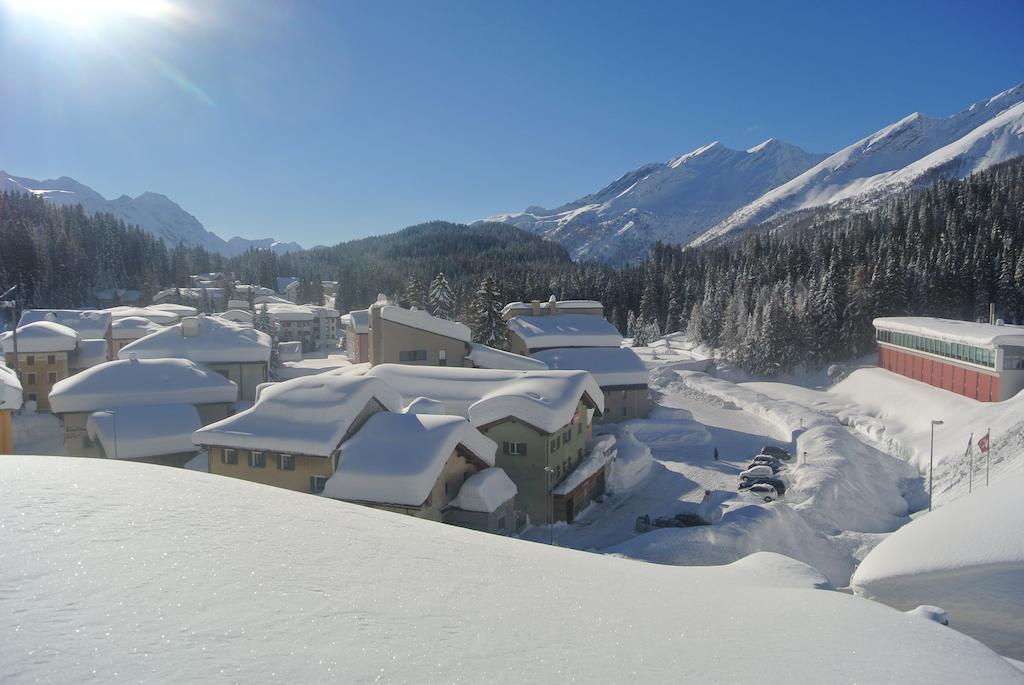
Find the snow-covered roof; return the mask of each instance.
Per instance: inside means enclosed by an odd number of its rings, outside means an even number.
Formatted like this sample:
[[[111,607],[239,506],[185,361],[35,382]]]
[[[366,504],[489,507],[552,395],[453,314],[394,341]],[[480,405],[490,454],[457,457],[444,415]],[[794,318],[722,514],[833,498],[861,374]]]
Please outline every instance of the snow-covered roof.
[[[880,317],[873,320],[875,328],[884,330],[920,336],[943,341],[991,348],[1006,345],[1024,345],[1024,326],[998,325],[928,317]]]
[[[471,342],[471,333],[469,327],[464,324],[432,316],[424,310],[409,310],[393,305],[382,305],[380,309],[380,318],[414,328],[466,342]]]
[[[146,309],[170,312],[182,318],[189,316],[194,316],[198,314],[197,308],[187,305],[172,303],[149,304]]]
[[[17,346],[19,354],[70,351],[75,350],[82,337],[74,330],[66,326],[48,321],[38,321],[17,328]],[[9,331],[0,335],[0,341],[3,345],[4,353],[14,353],[13,333]]]
[[[571,472],[552,490],[552,494],[563,496],[569,494],[611,461],[616,452],[608,442],[602,442],[600,450],[593,445],[588,449],[586,458],[578,464],[576,468]]]
[[[163,329],[129,344],[120,350],[118,356],[122,359],[128,359],[132,353],[141,358],[182,358],[204,363],[254,362],[270,362],[272,341],[268,334],[219,317],[198,316],[186,318],[180,323]]]
[[[125,317],[114,321],[112,325],[112,338],[121,340],[130,339],[135,340],[155,332],[159,331],[162,327],[149,319],[142,317]]]
[[[19,326],[41,321],[48,321],[60,324],[74,330],[83,338],[102,338],[106,336],[111,324],[111,316],[109,312],[96,310],[44,309],[32,309],[24,311],[20,318]]]
[[[429,398],[423,397],[418,397],[407,404],[403,409],[403,413],[416,414],[427,414],[442,415],[449,414],[443,402]]]
[[[51,408],[54,413],[87,412],[124,407],[160,404],[188,404],[231,403],[237,399],[238,387],[220,374],[186,359],[161,358],[156,359],[117,360],[105,362],[62,380],[54,385],[49,396]]]
[[[135,459],[197,451],[192,442],[192,435],[201,425],[197,409],[191,404],[164,404],[160,405],[143,405],[123,407],[112,411],[100,411],[92,413],[87,420],[86,429],[90,440],[98,440],[108,458]]]
[[[120,306],[107,309],[103,311],[109,312],[114,320],[127,317],[139,317],[146,318],[158,324],[166,326],[176,324],[181,318],[176,312],[144,307],[138,307]]]
[[[369,309],[351,311],[346,315],[342,316],[342,325],[346,326],[351,325],[354,329],[356,333],[368,333],[370,325],[369,314]]]
[[[478,343],[470,343],[470,353],[466,356],[478,367],[488,369],[529,370],[543,370],[549,368],[544,362],[521,355],[501,350]]]
[[[278,360],[284,362],[297,361],[302,359],[302,341],[288,341],[278,343]]]
[[[600,412],[604,412],[604,398],[599,386],[590,374],[580,371],[521,371],[383,364],[371,368],[365,376],[380,378],[399,391],[407,402],[423,397],[441,401],[451,413],[468,418],[474,426],[482,426],[510,417],[514,417],[540,430],[551,433],[570,423],[576,411],[579,400],[585,395]]]
[[[250,409],[200,429],[193,437],[195,444],[224,446],[245,449],[258,449],[327,457],[336,449],[361,411],[373,400],[390,412],[401,411],[401,398],[397,392],[379,379],[360,376],[342,376],[324,373],[261,386],[255,405]]]
[[[70,361],[70,366],[75,369],[86,369],[108,361],[109,357],[109,350],[107,341],[104,339],[81,339],[79,343],[76,353]]]
[[[23,396],[23,389],[13,369],[0,364],[0,410],[17,410],[21,408]]]
[[[533,357],[543,362],[551,369],[578,369],[587,371],[592,374],[601,387],[636,385],[647,385],[649,373],[643,362],[631,348],[613,347],[600,348],[555,348],[533,353]]]
[[[454,507],[467,511],[487,513],[493,512],[518,494],[517,487],[508,476],[502,468],[492,467],[481,471],[469,477],[463,484],[457,496],[450,504]]]
[[[530,349],[538,349],[560,347],[620,347],[623,338],[615,326],[600,316],[580,314],[556,314],[545,316],[517,316],[508,321],[508,329],[520,337]]]
[[[338,466],[324,488],[324,496],[338,499],[415,506],[423,504],[431,492],[452,452],[459,446],[490,466],[494,464],[496,444],[473,427],[462,417],[446,415],[424,415],[381,412],[371,417],[357,433],[342,444]]]
[[[240,309],[230,309],[217,315],[217,316],[234,322],[251,324],[254,319],[252,312]]]
[[[555,311],[567,310],[590,309],[598,309],[603,311],[603,306],[601,302],[593,300],[558,300],[555,303]],[[502,310],[502,315],[506,316],[513,311],[532,311],[532,303],[528,302],[517,301],[506,304]],[[551,299],[540,302],[541,311],[550,309],[551,305]]]
[[[267,313],[274,319],[278,321],[312,321],[315,317],[313,310],[307,306],[295,304],[274,303],[267,305]]]

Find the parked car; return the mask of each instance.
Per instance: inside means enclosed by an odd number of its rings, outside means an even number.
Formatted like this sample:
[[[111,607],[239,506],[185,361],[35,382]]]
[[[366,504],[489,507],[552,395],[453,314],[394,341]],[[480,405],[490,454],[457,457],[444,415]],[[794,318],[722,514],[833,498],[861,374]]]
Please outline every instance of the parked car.
[[[767,455],[757,455],[752,460],[749,468],[760,465],[765,465],[771,467],[773,473],[777,473],[785,468],[785,465],[781,461],[774,457]]]
[[[750,479],[762,477],[773,477],[775,472],[770,465],[753,465],[748,469],[738,474],[741,479],[745,478]]]
[[[779,496],[784,496],[786,489],[785,483],[781,479],[774,477],[762,477],[758,478],[741,478],[738,489],[742,491],[756,484],[763,483],[770,485],[775,488]]]
[[[710,525],[710,522],[695,514],[689,513],[681,513],[671,517],[664,516],[652,519],[649,515],[642,515],[637,518],[635,526],[635,530],[640,533],[646,532],[652,528],[666,528],[670,527],[681,528],[706,525]]]
[[[746,491],[748,495],[755,497],[766,503],[776,500],[779,497],[778,492],[773,486],[767,483],[757,483],[750,486]]]
[[[783,461],[791,461],[793,457],[791,453],[779,447],[771,445],[766,445],[761,449],[761,454],[766,455],[773,456]]]

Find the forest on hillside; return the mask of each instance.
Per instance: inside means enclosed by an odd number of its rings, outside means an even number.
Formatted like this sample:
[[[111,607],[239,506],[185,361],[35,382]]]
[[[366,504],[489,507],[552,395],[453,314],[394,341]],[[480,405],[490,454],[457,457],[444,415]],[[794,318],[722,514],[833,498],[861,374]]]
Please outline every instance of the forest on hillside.
[[[831,208],[807,212],[786,228],[749,233],[731,243],[694,248],[656,244],[645,262],[621,267],[569,261],[564,248],[503,224],[462,225],[436,221],[389,234],[279,256],[260,249],[227,260],[197,248],[166,247],[158,240],[107,215],[86,216],[79,208],[55,208],[34,197],[0,194],[0,285],[18,284],[23,306],[87,306],[95,288],[140,288],[144,299],[161,287],[187,285],[188,274],[227,269],[242,281],[275,287],[278,275],[338,282],[337,308],[345,310],[367,307],[380,291],[407,305],[431,306],[430,290],[440,274],[450,292],[442,313],[468,322],[479,315],[481,283],[488,277],[488,296],[499,301],[584,298],[603,301],[608,319],[641,344],[668,332],[682,330],[748,370],[766,375],[861,355],[874,349],[872,318],[887,315],[929,315],[971,320],[985,318],[991,301],[1005,321],[1024,323],[1024,160],[1015,160],[959,181],[940,181],[925,189],[896,195],[869,212],[839,217]]]

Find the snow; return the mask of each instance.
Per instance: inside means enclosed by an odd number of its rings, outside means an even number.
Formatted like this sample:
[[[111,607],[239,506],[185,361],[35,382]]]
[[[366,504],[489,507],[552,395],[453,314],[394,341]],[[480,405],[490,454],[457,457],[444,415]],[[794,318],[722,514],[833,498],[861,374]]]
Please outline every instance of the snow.
[[[0,364],[0,410],[15,411],[21,408],[23,396],[23,388],[14,370]]]
[[[987,488],[982,488],[919,517],[885,539],[867,555],[853,576],[852,585],[856,593],[904,610],[923,604],[939,605],[948,612],[951,626],[981,640],[1006,656],[1019,659],[1024,657],[1024,475],[1017,474]]]
[[[190,359],[200,363],[259,362],[269,363],[272,345],[270,336],[260,331],[217,317],[200,316],[187,318],[181,323],[166,327],[159,331],[129,344],[120,350],[118,356],[122,359],[128,359],[133,353],[140,358],[159,358],[166,357]],[[193,336],[183,335],[183,326],[198,326],[198,334]]]
[[[354,328],[355,332],[360,334],[369,332],[369,310],[363,310],[352,311],[341,317],[341,323],[346,326],[350,325]]]
[[[443,336],[469,343],[471,339],[471,332],[468,326],[460,323],[431,316],[428,312],[421,310],[409,310],[393,305],[384,305],[379,308],[382,319],[390,321]]]
[[[239,309],[230,309],[216,315],[220,317],[232,321],[251,325],[254,319],[253,314],[247,311]]]
[[[602,317],[582,314],[558,314],[537,317],[531,316],[517,316],[508,321],[509,330],[519,336],[530,350],[570,347],[619,347],[622,342],[622,336],[614,326]]]
[[[302,358],[302,345],[301,341],[291,341],[278,343],[278,359],[282,362],[289,362],[300,361]]]
[[[16,328],[18,354],[66,351],[70,352],[76,349],[81,338],[76,331],[66,326],[48,321],[39,321]],[[14,354],[14,333],[9,331],[0,335],[0,341],[3,345],[4,353]]]
[[[513,416],[545,433],[552,433],[569,424],[576,412],[578,403],[585,395],[602,413],[604,409],[603,394],[591,375],[578,371],[530,371],[500,370],[382,364],[371,368],[365,375],[383,380],[399,391],[407,402],[422,397],[441,401],[448,411],[469,419],[474,426],[480,427]]]
[[[471,360],[476,367],[488,369],[531,370],[547,369],[549,367],[544,362],[521,355],[501,350],[478,343],[470,343],[470,351],[466,358]]]
[[[603,310],[603,306],[601,302],[594,300],[556,300],[554,303],[556,311],[582,309],[594,309]],[[532,303],[520,301],[512,302],[506,304],[501,311],[502,317],[507,317],[510,312],[522,310],[532,311]],[[551,299],[540,302],[539,305],[542,311],[550,310],[551,306]]]
[[[79,341],[77,352],[72,359],[70,365],[74,369],[83,369],[92,367],[105,362],[109,359],[109,350],[107,341],[104,339],[83,339]]]
[[[199,313],[197,308],[192,306],[174,303],[161,303],[148,305],[145,309],[170,312],[181,318],[191,316],[195,316]]]
[[[207,473],[209,472],[209,453],[205,450],[200,452],[185,464],[183,468],[196,471]]]
[[[103,310],[110,314],[113,321],[127,317],[139,317],[146,318],[162,326],[167,326],[175,324],[179,322],[181,318],[178,314],[172,311],[146,307],[139,307],[119,306]]]
[[[877,328],[895,332],[917,335],[947,342],[951,342],[991,348],[1006,345],[1024,345],[1024,326],[999,325],[929,317],[882,317],[874,319],[873,324]]]
[[[651,450],[648,446],[638,440],[630,429],[627,427],[619,430],[619,435],[615,439],[614,446],[616,453],[606,476],[607,491],[617,494],[623,494],[635,488],[645,480],[652,471],[654,461]],[[595,446],[602,437],[607,438],[612,436],[602,436],[595,439]]]
[[[197,445],[213,445],[327,457],[331,455],[348,432],[353,422],[367,405],[374,401],[390,412],[401,411],[401,399],[397,392],[379,379],[362,376],[347,376],[324,373],[260,386],[254,407],[207,426],[195,432],[194,441]]]
[[[149,319],[142,317],[126,317],[115,320],[112,325],[112,338],[121,340],[128,339],[138,339],[160,330],[162,327]]]
[[[820,589],[820,577],[805,566],[773,554],[760,554],[720,568],[679,568],[644,564],[529,543],[205,473],[111,460],[11,457],[0,460],[0,518],[5,524],[0,556],[0,680],[99,683],[122,679],[134,681],[243,682],[389,681],[393,682],[678,681],[682,674],[713,682],[1013,682],[1021,673],[989,649],[955,631],[860,598]],[[766,625],[785,640],[765,639]]]
[[[403,413],[416,414],[427,414],[444,415],[449,413],[446,408],[443,402],[423,397],[418,397],[407,404],[407,406],[403,409]]]
[[[89,416],[86,426],[89,440],[99,440],[108,458],[135,459],[197,451],[192,442],[192,434],[202,426],[196,408],[191,404],[161,404],[155,405],[121,407],[114,411],[103,411],[95,412]]]
[[[503,469],[492,467],[481,471],[469,477],[464,483],[455,499],[451,501],[450,506],[467,511],[486,513],[491,513],[516,496],[518,492],[517,487],[507,475]]]
[[[615,456],[615,450],[606,441],[599,438],[587,446],[585,458],[563,479],[553,488],[552,494],[564,496],[570,493],[582,484],[587,479],[597,473],[609,463]]]
[[[237,386],[219,374],[189,360],[160,359],[117,360],[103,363],[62,380],[54,385],[49,396],[53,413],[89,412],[114,408],[162,404],[188,404],[231,403],[237,399]]]
[[[353,366],[346,354],[315,352],[311,352],[295,361],[282,361],[277,368],[277,375],[280,380],[286,380],[303,376],[315,375],[329,371],[347,369]]]
[[[605,348],[556,348],[534,353],[533,357],[543,362],[551,369],[578,369],[588,371],[602,388],[617,386],[637,385],[646,386],[649,372],[644,363],[631,348],[617,347]]]
[[[19,322],[19,326],[40,321],[50,321],[65,326],[74,330],[83,338],[105,338],[112,321],[109,312],[94,310],[38,309],[30,309],[22,313]]]
[[[497,445],[471,426],[464,418],[455,416],[403,414],[380,412],[371,417],[355,435],[342,443],[337,467],[325,486],[324,496],[338,499],[419,507],[428,498],[448,460],[457,447],[461,447],[489,466],[493,467]]]
[[[273,303],[267,305],[267,313],[274,319],[278,321],[311,321],[315,318],[315,314],[311,308],[302,305],[292,304]]]

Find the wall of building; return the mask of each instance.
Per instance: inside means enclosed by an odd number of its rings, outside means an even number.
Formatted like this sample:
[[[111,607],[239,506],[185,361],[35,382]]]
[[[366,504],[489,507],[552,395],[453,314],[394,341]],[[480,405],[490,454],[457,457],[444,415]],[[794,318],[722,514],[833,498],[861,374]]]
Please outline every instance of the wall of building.
[[[239,387],[239,400],[250,401],[255,401],[256,389],[258,385],[268,381],[268,373],[267,364],[263,362],[234,362],[230,363],[207,363],[203,365],[225,376]]]
[[[395,322],[382,319],[377,308],[371,308],[371,322],[369,360],[372,365],[387,363],[436,366],[440,365],[440,354],[443,349],[447,356],[446,366],[457,367],[472,366],[471,360],[466,359],[467,346],[464,341],[411,327]],[[421,361],[402,361],[400,352],[426,350],[426,359]]]
[[[68,351],[46,352],[26,354],[18,352],[18,363],[24,401],[35,401],[39,410],[48,411],[50,407],[48,396],[54,384],[70,376]],[[10,368],[15,368],[15,359],[13,353],[5,353],[5,364]]]
[[[879,349],[879,366],[893,372],[982,402],[999,401],[1005,398],[1001,392],[1001,382],[1000,375],[994,371],[916,352],[880,344]]]
[[[330,477],[334,471],[334,459],[327,457],[293,454],[295,465],[294,470],[283,470],[279,468],[278,458],[281,452],[264,450],[265,460],[263,467],[253,467],[249,465],[250,450],[237,449],[237,464],[224,464],[222,458],[226,447],[212,445],[209,449],[209,473],[232,477],[254,482],[307,493],[312,492],[311,479],[314,476]]]
[[[594,423],[615,423],[649,416],[651,408],[649,388],[644,384],[643,386],[613,386],[601,387],[604,395],[605,411],[602,416],[595,416]]]
[[[356,332],[354,326],[348,326],[346,329],[346,349],[349,359],[353,363],[364,363],[369,361],[369,336],[366,332],[361,334]]]
[[[531,352],[526,342],[518,334],[511,330],[508,330],[508,338],[509,348],[511,352],[525,356],[529,356]]]
[[[596,497],[604,493],[605,489],[605,468],[603,467],[584,481],[572,491],[564,495],[555,496],[553,506],[556,521],[567,521],[571,523],[590,503]]]
[[[511,535],[517,532],[516,522],[515,497],[500,506],[493,512],[477,512],[467,511],[453,507],[448,509],[444,512],[444,522],[449,524],[495,534],[504,535]]]

